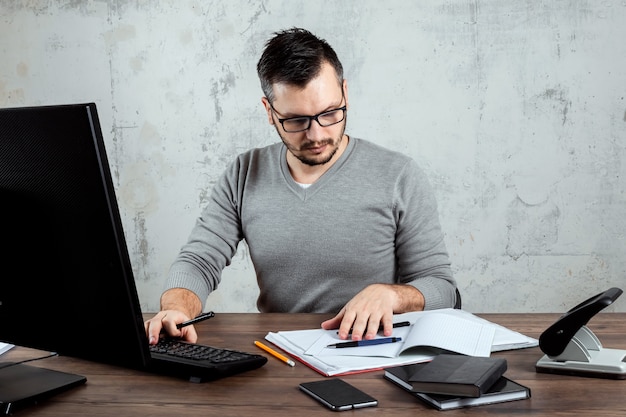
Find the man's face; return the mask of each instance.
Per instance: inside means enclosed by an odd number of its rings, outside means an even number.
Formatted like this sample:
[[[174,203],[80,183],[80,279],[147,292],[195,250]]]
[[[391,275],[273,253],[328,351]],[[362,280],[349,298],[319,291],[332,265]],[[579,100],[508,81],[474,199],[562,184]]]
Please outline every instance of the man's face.
[[[263,102],[268,114],[269,122],[274,125],[283,142],[291,154],[303,164],[311,166],[322,165],[331,161],[339,148],[344,134],[346,123],[345,119],[338,123],[324,127],[312,119],[308,129],[300,132],[287,132],[278,120],[304,116],[311,116],[337,109],[348,104],[346,84],[340,86],[334,69],[329,65],[324,63],[319,75],[308,83],[304,89],[291,85],[281,83],[273,85],[275,100],[270,104],[264,97]],[[338,115],[343,116],[346,112],[338,111]]]

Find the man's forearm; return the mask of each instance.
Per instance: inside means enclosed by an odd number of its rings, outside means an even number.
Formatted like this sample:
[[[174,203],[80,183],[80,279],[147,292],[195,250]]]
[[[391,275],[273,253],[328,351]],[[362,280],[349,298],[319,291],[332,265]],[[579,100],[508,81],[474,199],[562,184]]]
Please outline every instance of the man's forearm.
[[[392,286],[397,296],[398,303],[394,312],[395,313],[403,313],[413,311],[420,311],[424,310],[425,304],[425,300],[423,294],[417,289],[411,285],[393,284]]]
[[[202,310],[202,305],[195,293],[183,288],[173,288],[164,292],[161,297],[161,310],[177,310],[183,312],[190,318],[198,316]]]

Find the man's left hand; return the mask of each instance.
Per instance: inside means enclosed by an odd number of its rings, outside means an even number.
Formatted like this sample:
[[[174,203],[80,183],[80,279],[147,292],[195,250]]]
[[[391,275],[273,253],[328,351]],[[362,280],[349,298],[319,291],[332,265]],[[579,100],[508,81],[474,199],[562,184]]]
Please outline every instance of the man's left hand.
[[[400,284],[372,284],[365,288],[351,299],[337,315],[321,324],[323,329],[339,329],[338,334],[341,339],[349,339],[356,341],[364,339],[374,339],[382,326],[383,336],[391,336],[393,329],[393,314],[423,310],[425,304],[423,294],[413,286]]]

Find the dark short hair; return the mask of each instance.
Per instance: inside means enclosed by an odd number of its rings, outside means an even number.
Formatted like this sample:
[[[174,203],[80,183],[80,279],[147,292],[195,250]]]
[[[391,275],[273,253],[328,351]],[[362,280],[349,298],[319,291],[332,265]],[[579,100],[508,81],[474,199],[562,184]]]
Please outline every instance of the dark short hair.
[[[339,84],[343,83],[343,68],[333,48],[324,40],[317,37],[307,30],[299,28],[293,28],[274,33],[274,37],[267,41],[264,51],[257,65],[257,70],[263,92],[270,102],[274,102],[273,85],[277,83],[284,83],[303,88],[314,78],[318,75],[323,64],[327,62],[334,67]]]

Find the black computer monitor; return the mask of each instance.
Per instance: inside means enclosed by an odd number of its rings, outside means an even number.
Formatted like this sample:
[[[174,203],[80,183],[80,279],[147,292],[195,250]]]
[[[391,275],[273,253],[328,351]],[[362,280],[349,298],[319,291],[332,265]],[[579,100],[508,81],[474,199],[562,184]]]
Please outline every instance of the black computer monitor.
[[[149,355],[138,298],[95,104],[80,104],[0,109],[0,238],[2,242],[0,254],[0,341],[56,352],[60,354],[131,367],[143,367]]]

